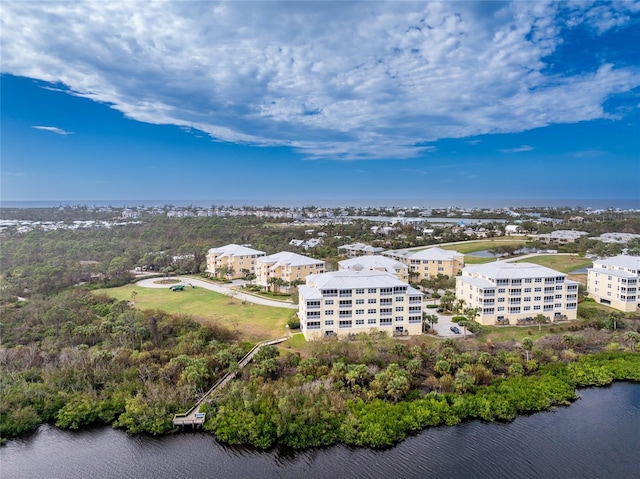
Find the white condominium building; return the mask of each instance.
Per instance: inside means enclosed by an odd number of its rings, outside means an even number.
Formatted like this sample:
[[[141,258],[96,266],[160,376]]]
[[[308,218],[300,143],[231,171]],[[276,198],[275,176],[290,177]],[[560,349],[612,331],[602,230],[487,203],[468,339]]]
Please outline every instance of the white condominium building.
[[[372,330],[386,331],[390,335],[422,335],[422,304],[423,294],[391,274],[377,271],[359,271],[343,270],[308,276],[305,285],[299,286],[299,315],[302,332],[307,340],[319,339],[330,336],[342,337]]]
[[[395,275],[404,282],[408,282],[408,267],[398,260],[380,255],[372,255],[368,256],[362,256],[341,261],[338,262],[339,270],[366,271],[364,270],[386,272]]]
[[[257,260],[260,257],[265,256],[265,252],[256,250],[245,246],[234,244],[230,244],[222,247],[209,249],[206,259],[207,263],[207,272],[215,276],[219,275],[220,271],[225,271],[225,275],[232,280],[245,277],[245,271],[255,274],[256,270]]]
[[[640,296],[638,292],[638,283],[640,279],[640,257],[625,255],[620,255],[615,257],[594,261],[593,268],[588,269],[587,286],[588,295],[598,302],[619,310],[626,312],[636,311],[640,306]]]
[[[503,324],[508,320],[510,324],[517,324],[519,319],[534,317],[540,313],[552,320],[560,318],[572,320],[577,318],[578,283],[567,279],[566,274],[537,264],[496,261],[491,263],[466,266],[462,271],[462,275],[456,278],[456,297],[465,301],[465,308],[479,308],[479,316],[475,319],[480,323],[486,325]]]

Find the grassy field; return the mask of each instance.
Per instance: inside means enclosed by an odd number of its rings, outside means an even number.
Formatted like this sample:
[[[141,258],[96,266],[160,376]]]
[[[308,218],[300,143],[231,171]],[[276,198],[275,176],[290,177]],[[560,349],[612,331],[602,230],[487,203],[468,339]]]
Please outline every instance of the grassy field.
[[[525,246],[527,239],[499,238],[492,239],[466,242],[437,246],[442,249],[459,251],[459,253],[466,254],[479,251],[488,250],[496,247],[509,245],[510,246]]]
[[[564,273],[569,273],[572,271],[593,266],[593,261],[582,257],[571,255],[553,255],[542,255],[524,259],[519,261],[532,263],[547,267]]]
[[[269,307],[250,303],[242,304],[240,300],[231,298],[202,288],[191,289],[187,288],[180,292],[172,292],[167,288],[160,289],[144,288],[133,285],[127,285],[122,287],[96,290],[96,293],[102,293],[120,300],[132,301],[132,294],[135,290],[135,307],[139,309],[156,309],[163,310],[169,313],[179,313],[189,315],[202,324],[215,322],[239,333],[242,340],[255,341],[280,337],[285,333],[285,326],[290,316],[296,312],[290,309]]]

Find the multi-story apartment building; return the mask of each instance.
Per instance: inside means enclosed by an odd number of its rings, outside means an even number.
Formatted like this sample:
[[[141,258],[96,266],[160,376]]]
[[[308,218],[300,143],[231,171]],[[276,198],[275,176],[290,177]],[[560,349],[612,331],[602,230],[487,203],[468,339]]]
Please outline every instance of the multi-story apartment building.
[[[587,278],[587,289],[589,296],[598,302],[619,310],[626,312],[636,311],[640,306],[640,295],[638,290],[640,278],[640,257],[625,255],[620,255],[615,257],[594,261],[593,268],[588,269]]]
[[[345,260],[339,261],[338,266],[339,270],[368,271],[380,271],[389,273],[394,275],[404,282],[408,282],[409,278],[408,272],[408,268],[404,263],[392,258],[380,255],[372,255],[368,256],[362,256]]]
[[[265,256],[265,252],[256,250],[242,245],[232,244],[216,248],[209,249],[206,259],[207,263],[207,272],[215,276],[219,276],[222,271],[227,278],[233,279],[244,278],[245,272],[256,273],[257,260],[261,257]]]
[[[325,269],[325,262],[292,252],[280,252],[275,254],[258,258],[256,269],[256,284],[269,288],[271,278],[279,278],[286,284],[282,287],[287,291],[291,284],[298,282],[303,283],[308,275],[324,273]]]
[[[343,337],[373,330],[384,331],[391,335],[422,335],[422,304],[423,294],[391,274],[378,271],[361,271],[343,270],[308,276],[305,285],[299,286],[299,315],[302,332],[308,341],[333,336]]]
[[[460,277],[456,277],[456,298],[465,301],[465,307],[479,309],[479,315],[475,319],[480,323],[485,325],[504,324],[508,319],[510,324],[517,324],[518,320],[529,318],[542,314],[552,320],[560,318],[572,320],[577,318],[578,283],[567,279],[566,274],[536,264],[497,261],[491,263],[465,266]]]
[[[418,281],[432,277],[436,277],[439,274],[447,275],[451,278],[459,274],[464,265],[464,255],[456,251],[446,250],[434,247],[419,251],[401,250],[385,252],[385,255],[397,259],[407,265],[412,274],[416,274],[415,280]]]

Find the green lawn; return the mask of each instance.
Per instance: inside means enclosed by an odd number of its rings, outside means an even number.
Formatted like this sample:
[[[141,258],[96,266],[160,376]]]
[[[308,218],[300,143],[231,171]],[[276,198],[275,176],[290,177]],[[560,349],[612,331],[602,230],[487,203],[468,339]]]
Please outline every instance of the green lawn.
[[[569,273],[572,271],[593,266],[593,262],[590,260],[582,257],[571,255],[545,255],[537,256],[520,260],[518,261],[532,263],[547,267],[564,273]]]
[[[169,313],[180,313],[189,315],[201,323],[214,322],[240,332],[242,339],[252,341],[275,338],[284,335],[286,323],[295,310],[258,305],[251,303],[242,304],[240,300],[230,298],[224,295],[201,288],[194,289],[187,287],[184,291],[174,292],[166,288],[161,289],[145,288],[132,285],[121,286],[123,287],[96,290],[96,293],[102,293],[120,300],[132,301],[132,291],[137,293],[135,297],[135,307],[139,309],[156,309],[163,310]]]
[[[466,242],[447,245],[437,246],[442,249],[449,250],[453,250],[463,254],[486,250],[489,250],[496,247],[509,245],[510,246],[524,246],[527,241],[526,239],[498,238],[492,239]]]

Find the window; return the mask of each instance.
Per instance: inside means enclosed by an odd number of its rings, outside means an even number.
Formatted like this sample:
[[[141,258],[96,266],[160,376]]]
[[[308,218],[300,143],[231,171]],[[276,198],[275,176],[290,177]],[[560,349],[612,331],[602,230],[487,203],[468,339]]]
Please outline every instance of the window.
[[[356,313],[354,314],[359,315],[363,315],[364,313],[364,309],[356,309]]]
[[[505,308],[503,307],[505,306],[501,306],[497,308],[497,311],[500,312],[504,311]]]
[[[340,307],[349,307],[352,305],[352,301],[350,300],[340,300],[339,303]]]
[[[334,322],[333,320],[325,320],[325,326],[333,326]]]
[[[542,297],[541,299],[541,296],[535,296],[534,299],[534,301],[541,301]]]
[[[307,308],[309,309],[313,309],[320,308],[320,302],[319,300],[317,301],[307,301]]]
[[[409,323],[412,324],[418,324],[422,322],[422,320],[420,316],[410,316],[409,319]]]
[[[528,288],[524,288],[524,292],[526,293],[530,293],[532,290],[529,286]]]
[[[398,297],[395,297],[395,301],[398,302],[402,302],[404,301],[404,297],[400,296],[396,296]]]
[[[320,315],[320,311],[310,311],[308,312],[307,313],[307,318],[312,318],[319,317]]]
[[[364,325],[364,319],[356,319],[356,325]]]
[[[529,302],[531,301],[531,297],[524,297],[523,300],[524,298],[524,302]]]
[[[374,294],[378,291],[374,288],[369,288],[368,291],[369,294]]]
[[[555,297],[555,299],[562,299],[562,295],[560,294],[556,294]]]
[[[533,290],[536,292],[541,292],[542,290],[542,288],[541,287],[537,287]]]
[[[395,309],[396,312],[400,312],[404,311],[404,307],[402,306],[396,306]]]
[[[355,292],[355,294],[364,294],[365,292],[365,290],[363,289],[356,289]]]
[[[534,311],[538,311],[542,308],[541,307],[540,305],[534,305],[534,308],[533,306]]]
[[[531,306],[524,306],[523,309],[523,311],[529,311],[531,308]]]
[[[364,304],[364,299],[356,299],[356,303],[357,305],[360,304]]]
[[[577,303],[567,303],[566,308],[567,309],[576,309],[577,307]]]
[[[334,300],[330,299],[332,300],[325,300],[325,305],[332,305],[334,304]]]
[[[392,319],[390,318],[381,318],[380,321],[380,326],[388,326],[392,324]]]
[[[368,300],[368,304],[375,304],[377,301],[377,299],[375,298],[369,298]]]
[[[352,326],[352,321],[350,320],[340,320],[339,323],[339,328],[351,328]]]
[[[334,310],[326,310],[325,313],[325,315],[332,315],[334,314]]]
[[[396,316],[395,319],[396,322],[402,322],[404,321],[404,317],[402,316]]]
[[[307,321],[307,329],[311,330],[312,329],[320,329],[320,321]]]
[[[375,314],[377,313],[377,309],[368,309],[368,314]]]
[[[504,293],[506,292],[506,288],[498,288],[498,293]]]
[[[505,298],[503,297],[499,298],[498,297],[498,302],[501,303],[505,302]]]
[[[367,324],[374,325],[378,322],[377,321],[375,318],[370,318],[367,320]]]

